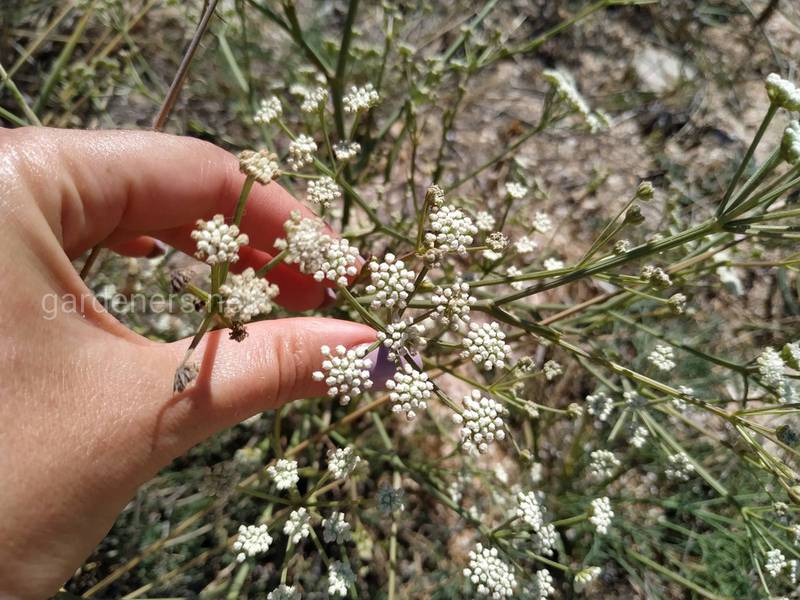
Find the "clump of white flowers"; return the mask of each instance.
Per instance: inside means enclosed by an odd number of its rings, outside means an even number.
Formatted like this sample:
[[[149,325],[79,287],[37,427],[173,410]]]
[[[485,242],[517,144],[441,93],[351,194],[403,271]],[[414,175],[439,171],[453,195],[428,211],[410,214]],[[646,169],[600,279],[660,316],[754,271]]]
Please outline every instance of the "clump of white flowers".
[[[247,235],[240,232],[236,225],[227,225],[223,215],[217,214],[210,221],[198,220],[196,224],[196,229],[191,232],[191,236],[196,242],[196,249],[195,256],[210,265],[220,264],[225,262],[236,263],[239,258],[239,248],[249,243],[249,239]]]
[[[318,179],[314,179],[310,180],[307,187],[308,197],[311,202],[325,208],[329,208],[330,204],[341,197],[341,190],[334,180],[328,176],[323,176]]]
[[[590,457],[591,461],[589,467],[592,476],[598,479],[607,478],[612,476],[616,468],[621,464],[613,452],[603,449],[599,449],[591,452]]]
[[[632,428],[629,439],[630,444],[636,448],[642,448],[646,442],[649,436],[649,433],[646,427],[639,425]]]
[[[471,307],[477,302],[477,298],[471,295],[469,284],[458,278],[453,284],[445,288],[437,287],[431,297],[431,302],[436,308],[432,318],[440,324],[453,330],[457,330],[469,323]]]
[[[461,354],[462,358],[469,358],[477,365],[487,371],[497,368],[502,369],[505,365],[505,359],[511,351],[510,346],[505,343],[505,333],[500,329],[500,325],[496,322],[480,324],[470,323],[468,332],[462,342],[464,350]]]
[[[238,552],[235,559],[239,562],[243,562],[246,558],[255,556],[268,550],[273,540],[268,532],[268,528],[266,524],[258,525],[240,525],[237,537],[233,545],[233,549]]]
[[[497,440],[501,441],[505,439],[504,422],[504,417],[507,413],[507,409],[501,404],[491,398],[483,397],[479,390],[474,390],[463,399],[464,409],[462,414],[455,413],[453,417],[454,422],[462,425],[460,432],[463,448],[468,452],[476,451],[483,453],[487,452],[490,444]]]
[[[279,238],[274,243],[275,247],[286,252],[285,262],[298,264],[300,271],[313,276],[317,282],[327,279],[340,285],[347,285],[349,277],[354,277],[357,273],[358,250],[350,245],[346,239],[335,239],[321,231],[323,223],[316,218],[303,218],[298,211],[293,211],[290,218],[285,223],[286,238]]]
[[[368,83],[362,87],[352,86],[350,92],[343,97],[344,110],[349,113],[355,113],[360,111],[367,110],[377,104],[380,100],[380,96],[371,83]]]
[[[328,92],[326,88],[322,87],[318,87],[306,91],[301,105],[301,109],[303,112],[312,113],[321,110],[327,102],[328,96]]]
[[[780,549],[770,549],[766,554],[767,559],[765,562],[764,566],[768,573],[773,577],[777,577],[787,565],[787,562]]]
[[[386,387],[390,391],[389,398],[392,404],[392,411],[396,413],[404,413],[408,420],[413,420],[419,411],[425,410],[434,388],[433,384],[429,379],[427,373],[418,370],[406,364],[395,372],[394,376],[386,383]]]
[[[475,216],[474,222],[477,228],[481,231],[491,231],[495,228],[496,222],[495,218],[487,211],[479,211]]]
[[[530,237],[526,236],[521,236],[523,237],[518,238],[514,244],[514,247],[517,252],[522,255],[528,254],[532,252],[537,249],[538,243]]]
[[[669,345],[659,344],[655,348],[648,356],[648,361],[661,371],[668,372],[675,368],[676,364],[674,360],[675,357],[673,348]]]
[[[279,99],[275,96],[261,100],[258,108],[253,118],[254,122],[259,125],[266,125],[272,122],[281,116],[282,112],[282,105]]]
[[[340,161],[347,161],[357,157],[361,150],[361,145],[356,142],[340,142],[336,144],[333,147],[335,158]]]
[[[546,380],[550,381],[562,374],[563,374],[563,368],[560,363],[554,360],[548,360],[542,367]]]
[[[425,340],[422,336],[425,330],[423,325],[414,323],[410,318],[409,320],[392,323],[387,326],[385,331],[380,331],[376,334],[378,339],[389,351],[387,357],[390,361],[398,362],[403,355],[415,355],[418,348],[424,346]]]
[[[343,512],[334,511],[329,518],[323,519],[323,538],[326,543],[335,543],[340,544],[350,540],[352,535],[350,525],[345,519]]]
[[[409,295],[414,291],[415,272],[406,268],[405,263],[393,254],[387,253],[380,263],[374,258],[369,264],[371,282],[365,289],[366,293],[375,295],[370,307],[374,310],[382,308],[402,310],[406,308]]]
[[[292,586],[288,586],[285,584],[281,584],[276,588],[267,594],[267,600],[301,600],[301,594]]]
[[[328,593],[332,596],[340,596],[345,597],[348,593],[348,587],[354,584],[355,580],[355,575],[349,565],[340,561],[335,561],[330,564],[328,572]]]
[[[337,345],[333,350],[327,346],[321,346],[321,352],[324,358],[321,371],[315,371],[312,376],[315,381],[324,381],[328,389],[328,396],[333,397],[339,397],[341,404],[345,405],[349,403],[351,399],[372,387],[372,381],[370,377],[370,370],[372,366],[372,361],[366,357],[366,348],[348,349],[341,345]]]
[[[268,314],[273,310],[273,300],[279,293],[278,286],[270,283],[263,278],[256,276],[254,269],[248,268],[238,275],[231,275],[227,283],[219,287],[219,292],[223,300],[222,306],[223,314],[231,320],[246,323],[258,316]]]
[[[283,528],[283,533],[288,536],[293,544],[298,544],[300,540],[309,536],[311,530],[310,525],[310,515],[305,507],[300,508],[292,511]]]
[[[258,151],[246,150],[241,151],[238,156],[239,159],[240,171],[247,176],[262,184],[267,184],[280,175],[279,166],[277,162],[277,156],[273,153],[263,149]]]
[[[672,281],[668,274],[662,268],[651,265],[646,265],[641,268],[640,273],[642,278],[655,287],[660,288],[666,288],[672,286]]]
[[[800,122],[795,120],[789,123],[785,129],[783,134],[781,148],[782,158],[788,163],[792,165],[797,165],[800,161]]]
[[[551,230],[552,226],[552,222],[549,216],[543,212],[539,211],[534,214],[533,220],[533,227],[535,231],[542,234],[546,233]]]
[[[783,78],[778,73],[772,73],[767,76],[765,83],[768,96],[775,105],[790,111],[800,111],[800,90],[790,81]]]
[[[529,190],[526,186],[516,182],[509,182],[505,184],[505,190],[508,196],[516,200],[524,198],[528,194]]]
[[[475,547],[469,554],[469,566],[464,569],[464,576],[468,578],[475,587],[478,596],[499,600],[503,598],[509,598],[513,595],[516,584],[516,579],[512,568],[499,558],[497,549],[485,547],[478,542]]]
[[[773,387],[781,387],[784,381],[784,374],[785,364],[779,352],[771,347],[766,347],[756,361],[757,367],[762,381],[765,385]]]
[[[563,269],[565,265],[563,261],[554,257],[550,257],[543,261],[544,269],[548,271],[553,271]]]
[[[460,209],[447,204],[443,204],[434,208],[430,213],[430,230],[425,235],[425,241],[429,249],[439,253],[456,252],[462,255],[466,254],[466,248],[472,244],[474,236],[478,233],[478,229],[470,217]]]
[[[608,496],[595,499],[591,503],[591,515],[589,519],[599,534],[603,535],[607,533],[614,515]]]
[[[581,593],[598,578],[602,571],[600,567],[595,566],[591,566],[583,569],[576,574],[574,580],[574,587],[576,592]]]
[[[613,400],[604,392],[601,390],[586,396],[587,412],[591,415],[597,418],[598,421],[605,422],[610,415],[613,409]]]
[[[355,469],[358,465],[361,459],[355,452],[353,448],[348,446],[348,447],[329,450],[327,454],[328,465],[328,469],[335,479],[342,479],[348,477]]]
[[[531,586],[527,591],[526,598],[533,600],[547,600],[551,595],[555,593],[555,589],[553,579],[549,572],[545,569],[539,569],[536,573]]]
[[[668,465],[665,469],[665,474],[668,479],[680,481],[688,481],[695,470],[694,466],[686,453],[681,452],[668,456]]]
[[[515,513],[517,518],[520,518],[534,530],[539,530],[544,524],[544,516],[542,506],[540,500],[541,494],[536,492],[517,492],[517,507]]]
[[[293,487],[299,482],[298,465],[297,461],[288,459],[278,459],[275,464],[268,467],[267,472],[268,476],[272,479],[279,490],[285,490]]]
[[[312,163],[314,159],[314,155],[318,148],[316,142],[309,136],[305,134],[301,134],[289,144],[287,162],[292,169],[297,170],[308,164]]]

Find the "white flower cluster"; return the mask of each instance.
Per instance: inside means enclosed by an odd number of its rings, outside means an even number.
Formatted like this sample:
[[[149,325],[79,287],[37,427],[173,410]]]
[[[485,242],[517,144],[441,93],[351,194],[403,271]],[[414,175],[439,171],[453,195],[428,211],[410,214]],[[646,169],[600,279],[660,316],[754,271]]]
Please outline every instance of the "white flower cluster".
[[[304,166],[313,162],[314,158],[314,154],[317,150],[317,144],[311,137],[305,134],[300,134],[297,138],[290,143],[288,150],[288,156],[287,161],[291,169],[298,170]]]
[[[310,201],[324,208],[329,207],[332,202],[340,198],[342,194],[340,188],[332,178],[328,176],[323,176],[318,179],[310,180],[307,187],[307,193]]]
[[[542,367],[546,380],[550,381],[562,374],[563,374],[563,368],[560,363],[554,360],[548,360]]]
[[[328,388],[328,396],[333,397],[339,396],[341,405],[347,405],[353,397],[371,388],[373,383],[370,378],[371,360],[366,357],[366,348],[348,349],[339,344],[332,352],[329,346],[321,346],[321,353],[325,358],[322,363],[322,371],[315,371],[311,377],[316,381],[324,381]]]
[[[666,288],[672,286],[672,281],[668,274],[662,268],[651,265],[644,265],[640,271],[640,276],[653,286],[659,288]]]
[[[789,123],[785,129],[782,137],[781,150],[783,159],[788,163],[792,165],[800,164],[800,122],[795,120]]]
[[[326,88],[322,87],[317,87],[312,90],[307,90],[304,96],[301,106],[301,110],[304,112],[311,113],[316,112],[324,108],[328,98],[328,92]]]
[[[522,255],[528,254],[532,252],[537,249],[538,245],[536,241],[529,237],[523,236],[516,241],[514,245],[517,252]]]
[[[629,442],[636,448],[642,448],[646,442],[649,435],[649,431],[643,426],[640,425],[633,428],[630,433]]]
[[[614,514],[608,497],[603,497],[595,499],[591,503],[591,511],[590,522],[595,526],[597,533],[603,535],[607,533]]]
[[[517,499],[516,517],[521,519],[535,530],[540,529],[544,523],[544,519],[543,510],[540,501],[541,494],[536,492],[517,492]]]
[[[270,98],[262,99],[253,119],[256,124],[261,125],[267,125],[282,115],[282,105],[279,99],[275,96],[271,96]]]
[[[238,156],[240,169],[242,173],[260,183],[265,185],[278,177],[280,173],[276,155],[264,149],[258,151],[248,150],[241,151]]]
[[[352,86],[350,92],[343,97],[344,110],[349,113],[355,113],[363,110],[367,110],[378,103],[380,100],[380,96],[371,83],[367,83],[365,86],[361,87]]]
[[[505,184],[505,190],[508,196],[514,199],[521,199],[525,197],[529,191],[527,187],[519,183],[515,182],[509,182]]]
[[[346,521],[343,513],[337,511],[332,513],[330,517],[323,520],[323,538],[326,543],[334,543],[341,544],[350,540],[352,536],[350,524]]]
[[[432,250],[439,253],[456,252],[462,255],[466,253],[466,247],[472,244],[474,236],[478,233],[478,229],[470,217],[459,209],[446,204],[437,207],[429,213],[431,230],[425,234],[425,240],[428,247]]]
[[[551,230],[552,226],[552,222],[550,218],[546,213],[540,211],[534,214],[533,221],[533,227],[535,231],[542,234],[546,233]]]
[[[591,566],[583,569],[576,574],[574,580],[574,587],[576,592],[581,593],[594,581],[598,578],[602,571],[601,567]]]
[[[665,474],[668,479],[680,481],[688,481],[695,469],[688,456],[683,452],[679,452],[668,457],[668,465],[665,469]]]
[[[424,332],[424,326],[415,323],[410,319],[406,321],[399,321],[388,325],[385,332],[381,331],[377,332],[377,338],[385,347],[389,349],[388,359],[395,362],[399,361],[402,355],[415,355],[418,348],[424,345],[425,341],[422,335]]]
[[[544,269],[548,271],[553,271],[563,269],[565,265],[563,261],[554,257],[550,257],[543,261]]]
[[[531,585],[526,591],[525,598],[529,600],[546,600],[552,596],[555,592],[555,589],[553,579],[549,572],[545,569],[539,569],[536,573]]]
[[[267,468],[267,474],[272,479],[279,490],[285,490],[293,487],[299,482],[298,465],[297,461],[286,459],[278,459],[275,465],[272,465]]]
[[[284,526],[283,531],[290,539],[292,543],[296,545],[300,540],[309,536],[310,532],[310,516],[304,506],[300,508],[292,511]]]
[[[648,361],[661,371],[668,372],[675,368],[676,364],[674,360],[675,357],[673,348],[670,345],[658,344],[652,352],[648,356]]]
[[[249,243],[248,235],[241,233],[236,225],[226,225],[224,215],[217,214],[210,221],[198,220],[196,224],[196,229],[191,232],[191,236],[196,242],[196,250],[195,255],[198,259],[203,260],[209,265],[213,265],[226,262],[236,263],[239,259],[238,252],[240,247]]]
[[[292,586],[288,586],[284,584],[281,584],[272,591],[268,593],[267,600],[301,600],[301,594]]]
[[[397,370],[392,378],[386,384],[386,388],[390,391],[389,398],[392,404],[392,411],[396,413],[404,413],[409,421],[415,419],[417,412],[425,410],[434,388],[433,383],[429,381],[428,374],[417,370],[406,363],[402,368]]]
[[[469,314],[472,306],[477,302],[477,298],[470,294],[470,286],[458,278],[449,288],[437,287],[431,297],[431,302],[437,308],[432,318],[441,325],[456,331],[471,320]]]
[[[522,271],[518,268],[512,265],[506,269],[506,277],[516,277],[522,274]],[[511,288],[516,290],[520,290],[524,289],[527,285],[525,281],[514,281],[510,283]]]
[[[328,468],[329,471],[335,479],[343,479],[349,476],[355,470],[361,459],[355,452],[353,448],[349,447],[333,449],[327,452]]]
[[[584,99],[577,90],[574,81],[570,75],[564,72],[552,69],[548,69],[543,72],[543,76],[552,86],[557,96],[568,104],[572,110],[578,113],[582,116],[593,133],[609,125],[608,118],[605,114],[599,111],[592,112]]]
[[[589,465],[589,469],[592,476],[597,479],[601,479],[611,477],[615,469],[620,466],[620,462],[617,458],[614,453],[608,450],[600,449],[591,452],[590,457],[591,461]]]
[[[334,154],[336,159],[340,161],[346,161],[354,158],[361,152],[361,147],[359,143],[355,142],[339,142],[334,145]]]
[[[463,402],[465,409],[461,415],[457,414],[453,416],[454,422],[462,425],[460,432],[463,447],[468,453],[476,450],[480,453],[486,453],[490,444],[497,440],[501,441],[505,439],[504,422],[503,418],[507,413],[507,409],[501,404],[490,398],[482,397],[478,390],[473,390],[470,395],[464,397]]]
[[[474,222],[477,228],[481,231],[491,231],[494,229],[496,222],[495,218],[487,211],[481,211],[476,214]]]
[[[477,543],[475,547],[469,554],[469,566],[463,572],[476,588],[476,595],[494,600],[512,597],[516,585],[516,580],[512,569],[498,557],[498,549],[484,547],[481,543]]]
[[[371,282],[365,289],[366,293],[376,295],[371,304],[372,310],[377,310],[383,307],[390,309],[396,308],[400,310],[405,309],[409,295],[413,292],[416,275],[414,271],[405,268],[405,264],[402,260],[398,260],[394,254],[388,252],[381,263],[374,259],[369,264]]]
[[[237,537],[233,545],[233,549],[238,552],[236,559],[239,562],[243,562],[246,558],[255,556],[268,550],[273,540],[268,532],[268,528],[265,523],[260,525],[240,525]]]
[[[377,494],[377,505],[379,510],[386,515],[405,510],[405,492],[400,488],[395,488],[384,484],[379,487]]]
[[[340,561],[335,561],[331,563],[328,572],[328,593],[332,596],[347,596],[349,586],[355,584],[355,576],[350,566]]]
[[[785,364],[780,354],[773,347],[766,347],[756,361],[757,367],[762,381],[765,385],[773,387],[781,387],[784,381],[784,374]]]
[[[800,342],[792,342],[784,345],[781,355],[789,366],[796,370],[800,369]]]
[[[779,549],[772,549],[766,552],[767,559],[765,562],[764,566],[768,573],[773,577],[777,577],[787,565],[787,561],[782,553]]]
[[[557,541],[557,533],[555,527],[551,524],[545,524],[542,504],[543,496],[541,493],[533,492],[519,492],[517,495],[517,501],[516,516],[521,519],[531,527],[533,535],[533,547],[536,552],[546,556],[551,556]]]
[[[263,278],[257,277],[253,268],[248,268],[238,275],[231,275],[228,283],[220,286],[219,292],[223,299],[223,315],[229,319],[243,323],[247,323],[257,316],[270,313],[273,308],[273,300],[279,293],[278,286],[270,283]]]
[[[800,111],[800,88],[798,88],[790,81],[783,78],[776,73],[772,73],[767,76],[765,83],[768,96],[773,104],[791,111]]]
[[[318,219],[302,218],[298,211],[292,211],[290,219],[285,222],[286,239],[278,238],[273,245],[280,250],[286,250],[286,263],[298,263],[301,272],[312,275],[317,282],[327,279],[340,285],[347,285],[348,278],[357,275],[356,263],[358,258],[358,250],[350,245],[346,239],[335,239],[321,232],[323,224]]]
[[[613,400],[604,392],[601,390],[586,396],[587,412],[591,415],[596,417],[599,421],[604,422],[608,419],[613,409]]]
[[[497,322],[480,324],[470,323],[468,332],[462,342],[465,349],[461,354],[461,358],[469,358],[477,365],[487,371],[491,370],[496,367],[501,369],[505,367],[505,360],[511,350],[510,346],[505,343],[505,335]]]

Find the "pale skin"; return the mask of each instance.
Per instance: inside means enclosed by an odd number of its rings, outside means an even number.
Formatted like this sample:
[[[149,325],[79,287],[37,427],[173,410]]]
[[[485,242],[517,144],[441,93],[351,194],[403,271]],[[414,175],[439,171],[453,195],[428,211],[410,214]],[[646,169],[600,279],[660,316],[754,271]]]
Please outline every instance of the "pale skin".
[[[207,335],[195,355],[201,367],[197,382],[179,396],[172,393],[172,379],[190,340],[162,344],[141,337],[86,300],[83,311],[60,311],[55,318],[43,306],[44,297],[92,298],[71,262],[98,243],[130,256],[146,256],[156,250],[156,238],[190,254],[194,249],[190,234],[196,220],[220,213],[231,216],[244,179],[234,156],[210,144],[193,139],[146,132],[91,132],[42,129],[0,130],[0,303],[0,520],[0,597],[43,599],[57,591],[104,536],[139,485],[199,441],[256,413],[298,398],[325,394],[323,386],[310,376],[319,367],[321,345],[352,347],[375,340],[374,330],[356,323],[319,318],[293,318],[252,323],[242,344],[230,340],[224,329]],[[236,268],[266,264],[291,210],[307,211],[276,183],[254,186],[241,227],[251,240]],[[291,311],[318,308],[327,298],[325,287],[283,265],[269,275],[282,288],[278,301]]]

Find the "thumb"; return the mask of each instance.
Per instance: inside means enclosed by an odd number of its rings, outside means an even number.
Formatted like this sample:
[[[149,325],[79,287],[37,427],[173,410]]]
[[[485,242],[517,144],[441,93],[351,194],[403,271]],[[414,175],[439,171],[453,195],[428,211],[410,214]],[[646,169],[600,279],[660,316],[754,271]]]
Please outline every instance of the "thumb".
[[[196,378],[183,392],[176,394],[155,412],[152,426],[154,444],[173,458],[207,437],[261,411],[276,408],[291,400],[327,394],[325,384],[312,380],[312,373],[320,369],[322,361],[321,347],[341,345],[350,348],[374,342],[376,338],[375,330],[354,322],[322,318],[290,318],[250,324],[247,329],[249,335],[242,342],[230,341],[227,329],[207,333],[188,362],[195,361],[199,370]],[[187,339],[157,348],[165,389],[171,389],[174,373],[183,358],[191,340]]]

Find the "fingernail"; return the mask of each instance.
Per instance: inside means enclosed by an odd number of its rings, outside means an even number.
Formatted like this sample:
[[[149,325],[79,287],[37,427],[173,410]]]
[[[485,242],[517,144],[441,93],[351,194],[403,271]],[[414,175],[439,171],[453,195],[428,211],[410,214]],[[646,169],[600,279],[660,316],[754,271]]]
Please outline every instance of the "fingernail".
[[[366,356],[372,361],[372,366],[370,369],[371,378],[373,382],[373,390],[383,390],[388,380],[394,376],[396,369],[396,365],[388,357],[389,349],[383,346],[381,346],[371,352]]]
[[[154,240],[153,247],[150,252],[147,256],[149,258],[154,258],[162,256],[166,253],[167,247],[164,243],[159,240]]]

